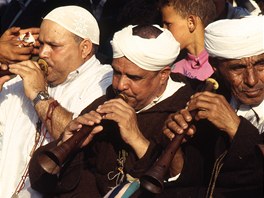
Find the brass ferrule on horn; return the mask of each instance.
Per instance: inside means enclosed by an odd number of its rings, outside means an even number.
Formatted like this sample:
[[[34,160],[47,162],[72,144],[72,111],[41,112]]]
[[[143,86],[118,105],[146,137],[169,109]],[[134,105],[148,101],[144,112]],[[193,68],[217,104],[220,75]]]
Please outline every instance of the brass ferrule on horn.
[[[38,63],[40,67],[44,74],[44,76],[47,76],[48,74],[48,66],[47,62],[43,59],[39,58],[41,59],[38,59],[37,63]]]

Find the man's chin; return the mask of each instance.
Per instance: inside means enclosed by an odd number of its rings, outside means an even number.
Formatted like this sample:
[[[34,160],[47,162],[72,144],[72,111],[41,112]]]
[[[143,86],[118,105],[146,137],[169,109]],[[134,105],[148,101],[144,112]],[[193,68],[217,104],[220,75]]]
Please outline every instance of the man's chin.
[[[136,109],[137,107],[134,101],[129,100],[127,101],[126,101],[128,105],[137,111]]]
[[[47,83],[49,87],[55,87],[59,84],[53,81],[49,81],[47,78]]]
[[[263,102],[263,98],[240,98],[239,101],[243,104],[251,106],[257,106]]]

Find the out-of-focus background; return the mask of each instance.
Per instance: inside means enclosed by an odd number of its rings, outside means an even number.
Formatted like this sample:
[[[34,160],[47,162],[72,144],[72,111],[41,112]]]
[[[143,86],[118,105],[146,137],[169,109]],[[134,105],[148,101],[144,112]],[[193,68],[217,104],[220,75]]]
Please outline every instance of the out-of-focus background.
[[[112,37],[114,32],[129,24],[148,23],[156,23],[161,25],[161,17],[156,7],[158,0],[0,0],[0,35],[9,28],[13,26],[24,28],[35,27],[39,27],[42,19],[48,12],[57,7],[65,5],[78,5],[84,7],[92,13],[98,21],[100,29],[100,43],[99,52],[101,55],[101,60],[104,62],[109,62],[108,58],[111,57],[111,47],[109,43]],[[253,15],[258,15],[262,14],[264,5],[264,0],[226,0],[235,7],[238,6],[246,9]]]

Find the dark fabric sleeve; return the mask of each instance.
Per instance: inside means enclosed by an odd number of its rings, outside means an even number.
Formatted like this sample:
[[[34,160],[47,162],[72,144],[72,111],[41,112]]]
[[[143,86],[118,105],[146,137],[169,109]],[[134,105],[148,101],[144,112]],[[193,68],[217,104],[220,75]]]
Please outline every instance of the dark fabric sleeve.
[[[170,182],[166,183],[166,187],[176,186],[180,187],[200,185],[202,182],[204,172],[203,171],[203,161],[200,154],[198,150],[192,146],[185,146],[183,143],[182,148],[182,150],[184,154],[184,165],[179,177],[177,180]]]
[[[129,174],[131,174],[133,177],[138,178],[144,174],[154,163],[160,154],[162,149],[161,145],[156,143],[155,142],[150,140],[150,144],[144,156],[137,161],[131,170]]]
[[[239,116],[241,121],[239,127],[236,134],[233,139],[231,145],[229,149],[228,154],[230,157],[239,156],[243,158],[249,155],[255,155],[256,145],[262,143],[263,143],[263,134],[261,135],[257,128],[251,124],[248,120],[243,117]],[[227,157],[225,161],[229,159]]]
[[[263,185],[263,157],[259,151],[259,149],[257,145],[263,143],[263,134],[259,134],[258,129],[252,125],[249,121],[242,117],[240,117],[241,122],[238,129],[236,134],[233,139],[227,151],[227,154],[223,162],[224,162],[221,174],[219,176],[219,183],[224,186],[225,185],[231,185],[235,186],[236,185],[241,187],[250,188],[250,187],[254,188],[260,186],[258,185]]]

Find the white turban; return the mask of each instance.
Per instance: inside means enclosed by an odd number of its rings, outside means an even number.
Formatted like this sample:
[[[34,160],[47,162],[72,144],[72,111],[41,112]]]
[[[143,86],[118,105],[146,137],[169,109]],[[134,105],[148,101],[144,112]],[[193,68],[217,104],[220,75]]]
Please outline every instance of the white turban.
[[[231,19],[220,20],[212,23],[207,26],[205,30],[205,47],[211,57],[215,57],[227,59],[240,59],[244,57],[248,57],[264,53],[264,16],[250,16],[245,18],[237,19]]]
[[[60,25],[69,31],[78,36],[84,39],[89,39],[95,44],[99,45],[99,34],[100,34],[98,25],[96,20],[90,12],[83,8],[78,6],[64,6],[56,8],[46,15],[44,18],[52,21]]]
[[[156,38],[149,38],[151,39],[142,38],[136,35],[134,35],[132,30],[134,26],[131,25],[115,33],[112,41],[111,42],[113,50],[113,58],[119,58],[124,56],[141,68],[150,71],[158,71],[167,66],[173,63],[177,57],[180,51],[180,45],[175,39],[171,33],[167,30],[159,27],[156,24],[155,27],[159,28],[163,32]]]

